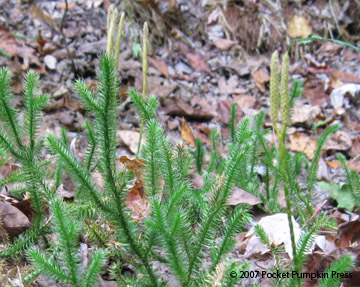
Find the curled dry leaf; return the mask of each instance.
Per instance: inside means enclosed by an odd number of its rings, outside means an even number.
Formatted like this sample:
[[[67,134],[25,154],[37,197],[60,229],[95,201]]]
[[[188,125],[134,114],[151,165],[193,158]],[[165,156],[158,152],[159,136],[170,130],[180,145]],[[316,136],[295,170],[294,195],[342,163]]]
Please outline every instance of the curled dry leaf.
[[[310,139],[310,137],[303,133],[296,132],[295,132],[289,136],[290,143],[289,146],[290,150],[297,152],[304,152],[306,156],[310,159],[314,158],[314,153],[316,149],[317,145],[317,143],[315,139]]]
[[[121,130],[117,132],[117,138],[121,145],[124,145],[128,147],[133,154],[136,154],[137,152],[140,136],[139,132],[128,130]]]
[[[168,67],[167,66],[164,60],[160,59],[159,59],[156,57],[152,57],[150,58],[149,58],[151,63],[155,66],[158,71],[168,79],[169,79]]]
[[[195,148],[195,138],[193,132],[191,128],[188,124],[184,118],[182,118],[181,129],[181,133],[182,139],[190,145],[190,147]]]
[[[134,173],[138,180],[142,180],[142,176],[143,168],[146,160],[137,158],[132,159],[126,156],[122,156],[117,159],[117,160],[123,164],[124,164],[125,168],[133,172]]]
[[[229,49],[234,45],[236,44],[236,41],[234,41],[227,39],[219,38],[214,41],[215,46],[221,50],[225,51]]]
[[[324,148],[326,150],[342,150],[344,151],[350,149],[352,145],[352,141],[350,137],[346,132],[342,131],[338,131],[330,137],[326,144]]]
[[[346,222],[339,225],[338,228],[338,232],[335,241],[336,246],[340,248],[350,246],[354,244],[359,244],[360,242],[360,219],[358,219],[358,220]]]
[[[8,234],[12,237],[20,234],[25,231],[25,230],[31,226],[31,224],[28,218],[17,208],[6,202],[0,202],[0,214],[2,223],[4,228]]]
[[[265,84],[270,81],[270,77],[268,72],[265,70],[261,68],[260,68],[251,73],[252,77],[254,78],[255,84],[262,93],[266,92],[265,91]]]
[[[321,112],[321,110],[319,106],[315,105],[310,105],[304,104],[299,101],[295,102],[293,112],[291,118],[291,123],[294,125],[302,125],[311,126],[315,119]]]
[[[236,205],[245,203],[250,205],[254,205],[261,204],[262,202],[260,199],[248,192],[240,188],[238,188],[236,187],[233,192],[228,199],[227,205],[237,206]]]
[[[206,120],[210,120],[216,116],[216,112],[212,109],[205,109],[202,105],[199,107],[193,108],[187,103],[177,98],[171,98],[169,99],[165,99],[164,103],[165,109],[164,107],[164,112],[168,115],[175,116],[179,116],[193,119]],[[199,101],[198,104],[202,104]]]
[[[134,173],[136,177],[136,180],[134,185],[131,189],[129,193],[128,197],[125,202],[126,202],[127,207],[133,211],[132,218],[136,220],[136,221],[140,221],[147,216],[150,206],[146,196],[143,184],[143,177],[142,177],[145,160],[136,158],[132,159],[126,156],[122,156],[116,160],[123,164],[126,168]]]

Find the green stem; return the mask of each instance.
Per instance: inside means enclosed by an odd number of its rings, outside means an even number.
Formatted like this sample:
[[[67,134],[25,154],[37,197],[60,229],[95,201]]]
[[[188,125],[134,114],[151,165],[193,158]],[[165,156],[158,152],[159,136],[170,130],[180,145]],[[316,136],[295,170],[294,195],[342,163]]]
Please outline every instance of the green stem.
[[[284,188],[287,208],[287,212],[290,232],[291,242],[292,248],[293,262],[295,271],[299,272],[299,268],[297,262],[297,258],[296,243],[293,223],[292,220],[292,208],[291,204],[290,191],[288,187],[288,181],[286,173],[286,163],[285,154],[286,152],[283,139],[286,137],[283,137],[284,133],[282,133],[281,137],[279,140],[279,146],[280,166],[280,170],[283,178],[284,184],[283,183]],[[298,283],[301,283],[298,281],[297,279]]]

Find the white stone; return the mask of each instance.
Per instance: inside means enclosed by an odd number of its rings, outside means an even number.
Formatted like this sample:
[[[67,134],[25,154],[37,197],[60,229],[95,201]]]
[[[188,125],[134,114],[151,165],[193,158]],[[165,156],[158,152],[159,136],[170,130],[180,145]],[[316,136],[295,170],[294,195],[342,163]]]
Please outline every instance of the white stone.
[[[57,65],[57,60],[54,56],[50,55],[46,55],[44,58],[44,62],[46,67],[51,70],[55,70]]]

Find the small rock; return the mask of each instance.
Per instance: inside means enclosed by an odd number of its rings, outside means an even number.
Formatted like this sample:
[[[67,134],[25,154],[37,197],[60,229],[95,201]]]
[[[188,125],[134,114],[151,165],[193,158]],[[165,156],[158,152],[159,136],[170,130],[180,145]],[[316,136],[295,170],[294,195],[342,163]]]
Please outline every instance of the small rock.
[[[46,67],[51,70],[56,70],[57,60],[54,56],[50,55],[46,55],[44,58],[44,62]]]

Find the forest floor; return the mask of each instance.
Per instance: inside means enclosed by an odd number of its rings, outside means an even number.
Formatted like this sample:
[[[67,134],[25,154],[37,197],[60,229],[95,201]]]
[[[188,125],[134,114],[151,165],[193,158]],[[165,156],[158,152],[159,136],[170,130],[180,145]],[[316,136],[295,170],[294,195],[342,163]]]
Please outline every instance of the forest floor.
[[[113,4],[126,13],[124,36],[121,48],[119,68],[122,86],[118,110],[121,120],[118,129],[119,144],[118,155],[135,155],[138,144],[140,120],[125,91],[132,86],[141,91],[143,82],[141,56],[142,25],[146,20],[149,25],[149,50],[148,93],[156,95],[161,102],[158,117],[168,135],[177,143],[181,139],[193,147],[195,138],[201,139],[210,149],[209,132],[217,128],[225,140],[228,136],[229,110],[233,103],[237,104],[236,117],[239,122],[244,116],[255,116],[262,108],[267,113],[265,127],[272,127],[269,112],[270,56],[277,49],[281,56],[286,50],[291,39],[308,37],[312,33],[328,38],[333,37],[360,47],[360,6],[357,1],[262,1],[168,0],[121,1],[99,0],[68,0],[68,8],[63,0],[0,0],[0,66],[7,66],[12,70],[16,108],[22,108],[22,82],[27,70],[35,70],[41,75],[40,80],[41,91],[47,93],[51,100],[44,113],[41,134],[52,133],[60,137],[62,127],[67,127],[70,139],[80,151],[84,137],[83,125],[88,116],[73,90],[73,81],[78,78],[84,78],[89,86],[96,87],[96,69],[99,63],[99,56],[106,50],[106,17],[109,6]],[[332,136],[321,156],[318,180],[328,183],[339,183],[344,182],[341,166],[335,155],[342,152],[351,168],[360,173],[360,55],[358,51],[329,41],[318,41],[309,45],[301,46],[293,44],[290,54],[290,72],[292,80],[304,80],[303,94],[295,104],[286,144],[292,152],[304,152],[309,160],[313,158],[316,145],[316,138],[329,124],[340,123],[341,129]],[[351,222],[352,226],[348,227],[354,235],[352,244],[360,240],[360,220],[357,212],[338,207],[339,202],[319,187],[315,204],[337,219],[338,224]],[[273,263],[267,253],[260,255],[250,250],[244,234],[239,234],[234,257],[250,261],[264,269]],[[327,238],[327,247],[312,255],[318,266],[307,266],[309,270],[316,270],[335,256],[333,252],[339,248],[332,239]],[[17,286],[18,271],[15,267],[1,268],[4,287],[10,281]],[[12,168],[10,163],[0,169],[0,178],[7,175]],[[252,212],[258,220],[266,215],[255,206]],[[43,278],[33,286],[50,286],[49,280]],[[347,281],[346,286],[358,286],[354,278]],[[70,194],[74,192],[74,186],[70,184],[64,188]],[[192,127],[190,139],[186,135],[186,125]],[[243,200],[253,206],[254,198]],[[354,277],[359,279],[360,271],[354,271]],[[360,250],[354,247],[352,251],[358,255]],[[114,286],[104,280],[103,286]],[[263,286],[267,281],[256,281]],[[269,141],[276,141],[270,136]]]

